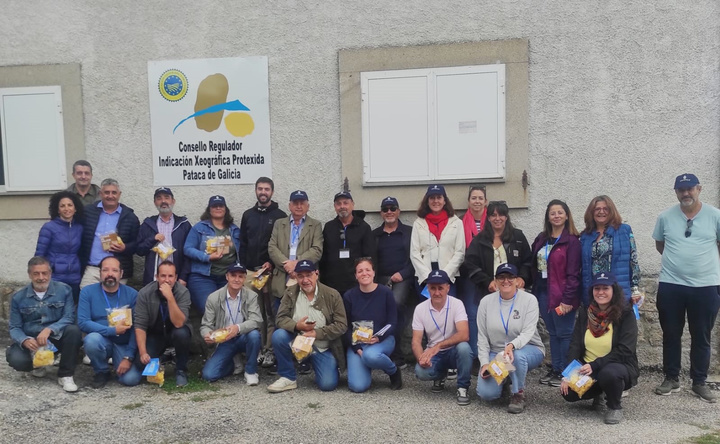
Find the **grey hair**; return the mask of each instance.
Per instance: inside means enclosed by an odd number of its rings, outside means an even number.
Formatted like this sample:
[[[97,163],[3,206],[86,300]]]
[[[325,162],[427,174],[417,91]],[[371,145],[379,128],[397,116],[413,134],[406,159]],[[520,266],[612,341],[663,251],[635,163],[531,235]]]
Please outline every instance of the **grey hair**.
[[[121,191],[121,190],[120,186],[117,180],[110,178],[106,178],[108,179],[104,179],[101,183],[101,188],[105,187],[106,186],[114,186],[119,190],[117,191]]]
[[[46,264],[50,267],[50,264],[48,260],[44,257],[40,256],[33,256],[28,262],[28,273],[30,273],[33,266],[36,266]]]

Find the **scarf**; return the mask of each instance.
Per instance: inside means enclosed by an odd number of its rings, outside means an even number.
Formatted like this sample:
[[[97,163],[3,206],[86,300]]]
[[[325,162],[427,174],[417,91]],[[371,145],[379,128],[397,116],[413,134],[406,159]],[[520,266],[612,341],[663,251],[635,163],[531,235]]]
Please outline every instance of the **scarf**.
[[[449,217],[446,211],[442,210],[439,214],[435,215],[432,212],[426,215],[425,219],[428,224],[429,230],[436,238],[439,243],[441,234],[448,222]]]
[[[473,216],[471,211],[468,209],[465,214],[462,220],[464,228],[465,236],[466,248],[468,248],[472,240],[479,232]],[[484,207],[482,215],[480,221],[480,232],[483,228],[486,220],[487,207]]]
[[[588,329],[595,338],[600,337],[606,333],[612,321],[610,318],[610,312],[601,310],[596,304],[590,304],[588,307]]]

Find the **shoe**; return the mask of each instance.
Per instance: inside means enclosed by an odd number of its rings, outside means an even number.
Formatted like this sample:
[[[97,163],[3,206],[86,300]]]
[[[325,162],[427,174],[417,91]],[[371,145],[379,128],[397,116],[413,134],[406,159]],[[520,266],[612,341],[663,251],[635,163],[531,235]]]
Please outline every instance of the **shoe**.
[[[596,411],[601,411],[605,406],[606,408],[606,400],[603,394],[601,394],[593,398],[592,409]]]
[[[179,370],[177,370],[175,375],[176,385],[178,387],[183,387],[187,385],[188,383],[188,378],[185,371]]]
[[[108,365],[111,365],[111,367],[113,363],[112,358],[108,358],[108,362],[107,360]]]
[[[464,406],[470,404],[470,399],[468,395],[467,388],[458,388],[457,391],[457,401],[458,405]]]
[[[82,358],[82,363],[85,365],[90,365],[91,363],[91,361],[88,355],[84,355],[83,360]]]
[[[471,376],[473,376],[478,377],[479,373],[481,367],[479,361],[476,359],[474,359],[473,362],[471,369]]]
[[[100,373],[96,373],[93,377],[93,380],[90,386],[95,389],[100,389],[104,387],[109,382],[111,377],[110,372],[104,372]]]
[[[522,413],[525,408],[525,401],[524,394],[520,393],[516,393],[512,395],[507,411],[514,414]]]
[[[609,408],[605,414],[604,421],[605,424],[619,424],[623,418],[623,414],[621,409],[614,410]]]
[[[625,398],[629,396],[629,390],[624,390],[621,395],[621,398]]]
[[[36,368],[31,371],[31,375],[38,378],[42,378],[46,375],[47,371],[45,367],[39,367],[37,368]]]
[[[389,375],[390,379],[390,386],[391,390],[398,390],[402,389],[403,384],[402,381],[402,372],[400,368],[398,367],[395,373],[391,375]]]
[[[310,363],[306,361],[302,361],[298,366],[298,373],[301,375],[305,375],[310,374],[312,369]]]
[[[707,385],[703,384],[693,384],[691,393],[696,396],[700,398],[700,399],[709,403],[717,403],[717,394],[713,393],[711,389]]]
[[[58,367],[61,359],[61,355],[58,351],[58,353],[55,353],[55,355],[54,360],[52,365]]]
[[[447,372],[446,380],[453,380],[457,379],[457,369],[449,369]]]
[[[393,359],[393,361],[397,368],[400,370],[407,368],[407,364],[404,358],[402,357],[397,358]]]
[[[438,380],[434,380],[433,383],[431,390],[432,392],[437,393],[444,391],[445,387],[445,379],[440,379]]]
[[[670,379],[666,377],[662,384],[655,388],[655,393],[659,395],[669,395],[672,393],[680,392],[681,388],[679,381]]]
[[[269,374],[272,375],[277,375],[278,373],[278,368],[277,364],[275,364],[269,368]]]
[[[276,365],[276,360],[274,354],[271,352],[267,352],[264,356],[261,366],[264,368],[271,368]]]
[[[258,365],[262,365],[263,362],[265,357],[265,352],[261,351],[262,352],[259,352],[257,359],[257,363]]]
[[[552,369],[547,372],[547,374],[539,379],[539,383],[544,385],[548,385],[550,381],[555,375],[555,371]]]
[[[267,390],[272,393],[279,393],[285,391],[292,390],[297,388],[297,382],[284,377],[281,377],[273,383],[267,387]]]
[[[553,377],[548,381],[548,385],[552,387],[559,387],[561,386],[562,378],[562,374],[559,372],[554,372]]]
[[[239,352],[238,354],[234,355],[233,359],[234,363],[234,368],[233,375],[238,375],[244,372],[244,365],[242,360],[242,356]]]
[[[253,374],[244,373],[244,378],[248,386],[257,386],[259,382],[259,378],[257,373]]]
[[[67,376],[69,377],[59,377],[58,380],[59,385],[61,385],[64,391],[69,392],[75,392],[79,389],[78,388],[74,381],[72,376]]]

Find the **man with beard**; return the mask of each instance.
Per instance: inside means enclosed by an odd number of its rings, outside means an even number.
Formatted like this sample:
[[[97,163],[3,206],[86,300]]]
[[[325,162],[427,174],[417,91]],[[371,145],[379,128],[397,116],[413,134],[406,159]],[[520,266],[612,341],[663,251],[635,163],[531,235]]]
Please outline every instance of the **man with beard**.
[[[185,287],[190,269],[190,261],[185,261],[183,249],[185,241],[192,226],[185,216],[179,216],[173,213],[175,202],[174,195],[170,188],[162,187],[155,190],[154,197],[154,202],[159,214],[146,218],[140,227],[137,239],[137,255],[146,257],[143,276],[143,285],[146,286],[153,281],[158,265],[165,260],[173,262],[176,266],[178,281]],[[166,252],[172,251],[172,253],[164,258],[152,249],[157,245],[161,251]]]
[[[277,203],[271,200],[274,192],[274,182],[269,177],[259,177],[255,184],[256,204],[243,213],[240,226],[240,247],[238,255],[239,262],[245,266],[248,271],[257,271],[264,268],[267,274],[271,273],[273,267],[268,251],[268,246],[275,221],[286,218],[287,214],[279,208]],[[268,281],[261,290],[257,291],[259,303],[265,328],[260,327],[262,339],[262,350],[258,358],[263,367],[272,367],[275,363],[275,359],[272,349],[271,336],[274,329],[274,321],[272,313],[272,296],[270,292],[271,282]],[[251,284],[252,279],[249,275],[246,284]]]
[[[116,257],[108,256],[99,263],[101,283],[88,285],[81,290],[78,309],[78,323],[81,330],[87,334],[84,340],[84,348],[95,373],[92,384],[92,388],[103,388],[110,379],[110,370],[107,359],[111,358],[119,381],[122,385],[131,386],[137,385],[141,379],[141,373],[136,366],[132,365],[136,355],[137,349],[134,330],[131,326],[131,319],[120,320],[116,318],[118,309],[128,308],[134,311],[137,295],[137,291],[130,287],[120,284],[123,273],[120,262]],[[109,326],[109,318],[114,318],[116,322],[115,326]]]
[[[666,379],[654,391],[661,396],[680,391],[679,375],[681,368],[682,338],[686,315],[691,339],[690,364],[690,375],[692,379],[692,394],[707,402],[717,403],[717,396],[706,384],[711,355],[711,333],[720,305],[720,256],[718,252],[718,242],[720,238],[720,210],[698,199],[702,188],[696,175],[687,173],[676,177],[674,188],[676,196],[680,203],[659,214],[653,234],[657,250],[662,256],[656,305],[663,334],[663,371]]]
[[[73,379],[78,353],[81,343],[81,332],[74,323],[74,305],[71,288],[66,284],[52,280],[50,264],[44,257],[35,256],[28,263],[28,273],[31,283],[16,292],[11,300],[9,327],[13,344],[6,350],[6,358],[9,365],[17,371],[30,372],[37,377],[43,377],[47,369],[43,367],[33,370],[33,353],[50,342],[55,345],[61,354],[58,372],[58,383],[68,392],[78,391]]]

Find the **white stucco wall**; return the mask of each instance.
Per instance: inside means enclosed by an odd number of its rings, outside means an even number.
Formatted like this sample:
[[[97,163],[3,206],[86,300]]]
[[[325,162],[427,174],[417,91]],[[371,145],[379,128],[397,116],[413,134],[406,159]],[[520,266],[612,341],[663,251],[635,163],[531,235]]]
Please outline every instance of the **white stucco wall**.
[[[703,200],[717,205],[718,187],[720,21],[718,3],[710,0],[679,3],[673,0],[586,2],[464,0],[386,2],[258,1],[183,1],[123,2],[58,0],[35,2],[4,2],[0,22],[0,65],[24,65],[73,62],[81,64],[87,159],[94,165],[96,182],[112,176],[123,185],[123,200],[143,218],[153,212],[147,77],[147,60],[265,55],[269,57],[271,137],[277,198],[284,207],[289,192],[302,187],[311,196],[311,213],[323,221],[333,217],[331,199],[341,184],[337,51],[342,48],[413,45],[525,37],[530,41],[530,136],[530,209],[513,212],[514,223],[532,239],[541,227],[546,202],[555,197],[567,200],[580,227],[585,205],[596,194],[609,194],[637,235],[642,269],[651,276],[659,270],[659,256],[650,237],[657,212],[675,202],[671,184],[676,173],[695,172],[704,184]],[[25,281],[25,263],[33,251],[41,221],[0,221],[0,280]],[[177,211],[196,222],[210,194],[224,194],[237,217],[254,202],[252,186],[176,187]],[[420,198],[403,204],[406,209],[415,208]]]

